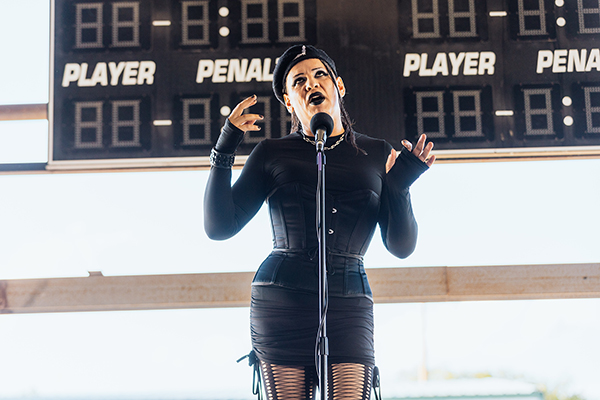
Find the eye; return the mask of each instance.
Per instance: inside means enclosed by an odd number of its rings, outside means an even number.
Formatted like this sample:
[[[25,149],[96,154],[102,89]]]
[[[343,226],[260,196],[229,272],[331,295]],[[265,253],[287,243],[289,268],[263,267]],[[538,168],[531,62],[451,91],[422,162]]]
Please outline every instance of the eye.
[[[318,70],[317,72],[316,70],[315,77],[319,77],[328,76],[328,73],[324,70]]]
[[[297,85],[302,83],[306,80],[305,79],[304,77],[300,77],[296,78],[293,82],[292,85],[292,87],[298,86]]]

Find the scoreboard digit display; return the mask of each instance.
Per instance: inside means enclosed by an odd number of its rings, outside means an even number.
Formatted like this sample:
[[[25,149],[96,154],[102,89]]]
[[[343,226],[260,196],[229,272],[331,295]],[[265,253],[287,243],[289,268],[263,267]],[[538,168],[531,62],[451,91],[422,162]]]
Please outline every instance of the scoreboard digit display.
[[[256,93],[259,101],[251,111],[265,115],[260,132],[249,132],[237,154],[247,155],[260,140],[288,135],[291,118],[271,93],[272,72],[278,57],[293,43],[312,44],[327,51],[335,61],[347,88],[345,103],[358,131],[387,140],[397,148],[403,139],[414,141],[423,132],[435,142],[438,154],[471,154],[498,151],[565,149],[585,151],[600,148],[600,0],[209,0],[52,0],[50,143],[49,168],[90,168],[105,166],[208,165],[207,157],[231,109],[243,98]]]

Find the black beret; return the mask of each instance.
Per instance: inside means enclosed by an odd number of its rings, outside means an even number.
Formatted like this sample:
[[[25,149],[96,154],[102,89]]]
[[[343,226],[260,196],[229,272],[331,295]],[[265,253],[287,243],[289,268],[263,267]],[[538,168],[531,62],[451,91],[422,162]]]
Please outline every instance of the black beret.
[[[294,45],[286,50],[279,59],[274,69],[273,76],[272,87],[275,95],[282,104],[285,104],[283,94],[285,87],[285,80],[291,68],[301,61],[315,58],[320,60],[330,68],[334,74],[334,78],[337,77],[337,71],[334,61],[329,57],[325,51],[316,48],[310,45]]]

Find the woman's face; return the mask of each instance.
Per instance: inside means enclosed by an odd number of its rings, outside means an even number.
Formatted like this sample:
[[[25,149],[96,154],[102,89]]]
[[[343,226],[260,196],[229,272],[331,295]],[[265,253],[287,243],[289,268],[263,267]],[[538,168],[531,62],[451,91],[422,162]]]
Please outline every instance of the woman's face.
[[[336,88],[336,84],[342,97],[345,93],[345,88],[342,80],[339,76],[335,82],[320,59],[308,59],[300,62],[292,67],[287,76],[286,81],[284,97],[286,107],[290,113],[295,112],[303,126],[305,133],[310,134],[310,121],[313,116],[320,112],[324,112],[330,115],[334,121],[334,131],[331,136],[343,133],[343,128],[341,123],[340,102]]]

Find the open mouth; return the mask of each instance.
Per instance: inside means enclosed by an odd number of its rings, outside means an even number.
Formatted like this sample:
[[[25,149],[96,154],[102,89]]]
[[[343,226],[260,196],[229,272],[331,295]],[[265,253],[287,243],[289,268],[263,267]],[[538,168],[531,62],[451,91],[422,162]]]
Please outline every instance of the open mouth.
[[[318,92],[315,92],[309,96],[309,104],[315,106],[317,106],[321,104],[325,101],[325,97],[322,93]]]

